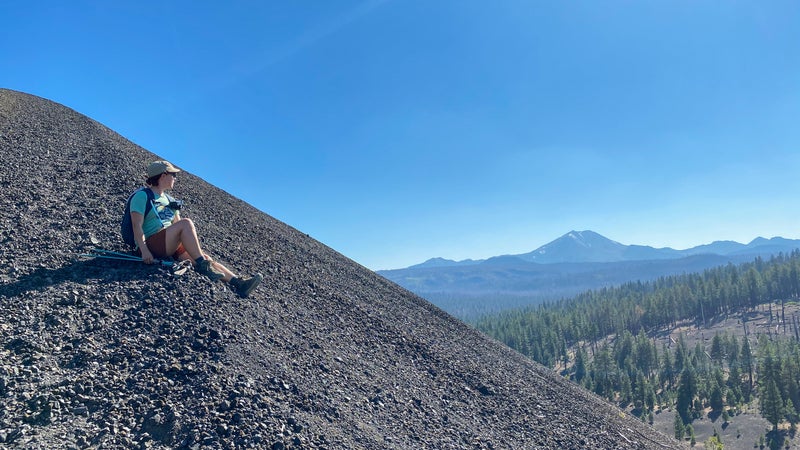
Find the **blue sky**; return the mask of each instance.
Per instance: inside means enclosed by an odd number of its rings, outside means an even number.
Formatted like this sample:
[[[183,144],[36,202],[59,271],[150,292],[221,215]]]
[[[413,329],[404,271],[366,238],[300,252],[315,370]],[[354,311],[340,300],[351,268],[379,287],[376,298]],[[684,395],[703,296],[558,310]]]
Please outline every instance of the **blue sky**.
[[[0,3],[0,86],[41,96],[65,104],[372,269],[400,268],[438,256],[456,260],[530,251],[572,230],[592,230],[619,242],[681,249],[726,238],[746,243],[758,236],[800,238],[800,125],[800,1],[572,1],[494,0],[240,1],[32,2],[11,0]]]

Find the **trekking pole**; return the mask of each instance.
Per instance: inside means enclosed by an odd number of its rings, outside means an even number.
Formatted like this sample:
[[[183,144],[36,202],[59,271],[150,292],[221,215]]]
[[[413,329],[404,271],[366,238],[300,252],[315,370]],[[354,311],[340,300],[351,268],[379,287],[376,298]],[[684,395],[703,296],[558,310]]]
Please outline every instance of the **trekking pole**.
[[[78,256],[97,258],[128,261],[142,262],[142,258],[135,255],[103,249],[91,249],[89,253],[81,254]],[[170,266],[174,265],[172,261],[154,259],[154,261],[166,266]]]
[[[136,255],[97,248],[92,248],[89,253],[77,255],[82,257],[86,257],[107,259],[134,262],[142,262],[142,258]],[[191,261],[187,260],[180,261],[162,260],[154,259],[154,262],[171,268],[174,275],[179,276],[184,274],[191,266]]]

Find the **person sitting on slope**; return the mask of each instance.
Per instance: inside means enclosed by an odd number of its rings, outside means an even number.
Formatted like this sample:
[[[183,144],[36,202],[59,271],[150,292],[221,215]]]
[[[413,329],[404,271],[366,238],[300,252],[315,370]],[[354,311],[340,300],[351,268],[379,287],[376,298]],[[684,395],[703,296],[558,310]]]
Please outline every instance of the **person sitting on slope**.
[[[148,194],[143,188],[133,194],[130,201],[130,214],[136,246],[145,264],[152,264],[155,258],[162,259],[171,257],[177,260],[190,260],[197,272],[207,276],[214,281],[221,280],[229,283],[239,296],[246,297],[258,286],[262,279],[262,274],[257,274],[250,278],[238,278],[232,271],[220,263],[212,260],[202,250],[194,223],[189,219],[180,216],[179,207],[165,192],[172,189],[180,171],[167,161],[153,161],[147,168],[147,184],[153,195],[152,208],[147,208]]]

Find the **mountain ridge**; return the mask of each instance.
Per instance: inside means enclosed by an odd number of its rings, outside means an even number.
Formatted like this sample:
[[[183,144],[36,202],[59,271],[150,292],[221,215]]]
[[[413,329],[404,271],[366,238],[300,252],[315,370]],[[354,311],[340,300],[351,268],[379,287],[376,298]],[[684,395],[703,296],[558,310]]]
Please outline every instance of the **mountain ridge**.
[[[573,230],[534,250],[527,253],[495,256],[479,260],[470,259],[457,261],[439,257],[431,258],[422,263],[409,266],[402,269],[415,269],[433,267],[449,267],[481,264],[499,258],[518,258],[524,261],[544,264],[563,263],[638,261],[682,258],[688,256],[702,254],[729,255],[758,253],[765,247],[769,246],[777,249],[776,253],[787,249],[800,248],[800,240],[787,239],[779,236],[770,238],[758,237],[745,244],[729,240],[721,240],[681,250],[677,250],[669,247],[656,248],[648,245],[625,245],[607,238],[591,230],[577,231]]]
[[[7,195],[0,198],[0,445],[9,448],[61,449],[66,448],[236,448],[308,449],[509,448],[676,448],[679,444],[445,313],[434,305],[186,171],[180,173],[173,195],[185,201],[183,212],[195,222],[207,251],[239,273],[264,272],[264,283],[245,301],[220,284],[190,272],[177,277],[164,267],[77,257],[93,245],[122,250],[118,227],[124,199],[142,183],[145,164],[159,157],[67,107],[27,94],[0,88],[0,181]]]
[[[745,263],[757,258],[794,251],[800,247],[800,241],[776,237],[768,239],[759,236],[746,245],[730,241],[717,241],[681,251],[668,248],[657,249],[648,246],[624,245],[590,231],[577,232],[572,231],[532,252],[519,255],[504,255],[476,261],[470,260],[460,263],[436,258],[433,263],[413,266],[405,269],[386,270],[376,272],[464,320],[472,321],[485,314],[492,314],[508,309],[521,308],[570,297],[585,291],[619,285],[627,282],[648,281],[664,276],[698,272],[718,265]]]

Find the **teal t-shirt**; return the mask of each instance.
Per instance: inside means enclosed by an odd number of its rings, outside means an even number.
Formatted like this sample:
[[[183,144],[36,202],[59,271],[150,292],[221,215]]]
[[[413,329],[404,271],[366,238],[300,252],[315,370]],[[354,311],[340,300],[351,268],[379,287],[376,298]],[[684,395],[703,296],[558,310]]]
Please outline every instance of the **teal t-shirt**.
[[[154,209],[149,210],[143,221],[143,230],[146,239],[159,231],[163,228],[170,226],[175,218],[175,213],[172,209],[168,207],[170,201],[167,195],[163,193],[160,195],[155,195],[153,202]],[[130,208],[131,212],[136,212],[140,214],[144,214],[147,200],[147,193],[143,190],[135,193],[131,200]]]

